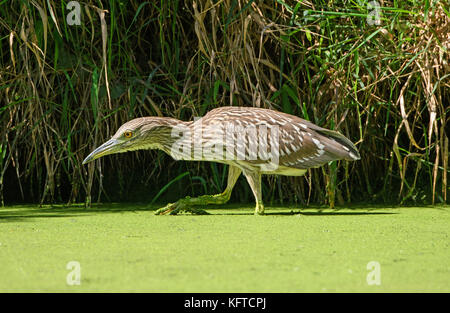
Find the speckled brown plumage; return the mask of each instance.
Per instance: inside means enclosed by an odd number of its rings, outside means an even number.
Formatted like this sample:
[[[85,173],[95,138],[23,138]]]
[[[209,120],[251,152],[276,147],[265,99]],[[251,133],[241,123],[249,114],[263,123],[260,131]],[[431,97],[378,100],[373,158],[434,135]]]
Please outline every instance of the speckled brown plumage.
[[[176,159],[220,162],[230,165],[228,186],[224,193],[214,196],[203,196],[203,202],[196,198],[183,199],[162,209],[158,213],[175,213],[190,206],[205,203],[222,203],[227,201],[237,178],[243,172],[251,187],[256,199],[256,213],[261,214],[265,210],[262,201],[260,180],[262,174],[271,174],[301,176],[310,168],[319,167],[331,161],[342,160],[354,161],[360,159],[359,152],[351,141],[338,132],[322,128],[299,117],[272,110],[252,107],[222,107],[211,110],[204,117],[187,122],[171,118],[151,117],[136,118],[122,125],[111,139],[91,153],[82,163],[86,163],[104,155],[140,149],[161,149]]]

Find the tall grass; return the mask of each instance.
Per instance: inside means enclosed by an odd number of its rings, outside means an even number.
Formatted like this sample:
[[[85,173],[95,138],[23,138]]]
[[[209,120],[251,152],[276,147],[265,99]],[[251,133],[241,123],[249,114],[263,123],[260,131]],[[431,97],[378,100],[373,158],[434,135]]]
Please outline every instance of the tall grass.
[[[265,178],[263,190],[266,201],[280,201],[284,203],[341,203],[353,201],[406,203],[410,202],[425,203],[448,202],[449,70],[450,27],[448,5],[440,1],[380,1],[380,24],[375,24],[367,19],[375,10],[365,1],[275,1],[213,0],[109,1],[80,1],[81,25],[69,25],[67,1],[23,0],[0,2],[0,201],[77,202],[124,200],[130,201],[175,198],[188,194],[215,193],[224,187],[226,167],[201,163],[176,162],[156,151],[108,157],[84,167],[80,164],[88,152],[112,135],[123,122],[137,116],[154,115],[190,119],[218,106],[231,105],[267,107],[303,117],[321,126],[338,130],[356,142],[363,158],[358,163],[336,162],[320,169],[310,170],[304,178],[272,177]],[[251,193],[243,180],[233,199],[251,200]]]

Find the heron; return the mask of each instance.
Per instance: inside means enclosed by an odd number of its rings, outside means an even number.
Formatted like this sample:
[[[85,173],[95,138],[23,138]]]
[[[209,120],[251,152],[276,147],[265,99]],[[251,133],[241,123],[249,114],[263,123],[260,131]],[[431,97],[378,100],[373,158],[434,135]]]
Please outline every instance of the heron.
[[[311,168],[316,168],[337,160],[355,161],[360,159],[360,155],[356,147],[347,137],[336,131],[320,127],[311,122],[296,116],[270,109],[251,107],[226,106],[213,109],[203,116],[192,121],[182,121],[174,118],[152,116],[136,118],[124,123],[110,139],[95,149],[84,159],[83,164],[87,163],[107,155],[145,149],[160,149],[177,160],[218,162],[228,165],[227,186],[222,193],[214,195],[204,195],[197,197],[186,197],[156,210],[156,215],[176,214],[182,211],[197,214],[208,214],[198,207],[213,204],[223,204],[229,201],[233,188],[242,173],[245,177],[255,198],[255,215],[264,215],[264,206],[261,185],[261,176],[269,174],[291,176],[302,176]]]

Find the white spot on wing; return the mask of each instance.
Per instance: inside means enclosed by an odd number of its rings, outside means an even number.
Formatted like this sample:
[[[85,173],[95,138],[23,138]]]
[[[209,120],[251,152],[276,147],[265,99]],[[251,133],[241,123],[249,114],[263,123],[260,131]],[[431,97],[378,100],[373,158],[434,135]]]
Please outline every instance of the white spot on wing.
[[[358,158],[354,153],[350,152],[349,151],[349,155],[352,159],[357,160],[358,160]]]
[[[320,141],[314,138],[312,138],[312,139],[314,143],[317,147],[317,148],[322,149],[325,147]]]

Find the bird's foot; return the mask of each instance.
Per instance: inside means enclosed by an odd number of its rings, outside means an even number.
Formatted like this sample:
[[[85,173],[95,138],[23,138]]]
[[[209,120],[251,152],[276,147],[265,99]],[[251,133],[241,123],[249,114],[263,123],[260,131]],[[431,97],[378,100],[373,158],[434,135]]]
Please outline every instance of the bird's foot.
[[[157,215],[167,215],[165,214],[175,215],[181,212],[188,212],[192,214],[199,215],[205,215],[210,214],[204,210],[200,209],[194,209],[193,206],[202,206],[212,204],[221,204],[225,203],[229,200],[230,196],[230,191],[224,191],[223,193],[215,195],[205,195],[193,198],[188,196],[173,203],[169,204],[162,208],[158,209],[155,213]]]
[[[165,215],[172,214],[172,212],[174,212],[173,214],[176,214],[178,210],[175,206],[176,203],[170,203],[164,207],[161,208],[155,211],[155,215]]]
[[[264,205],[261,203],[257,203],[255,209],[254,215],[264,215]]]
[[[204,210],[200,209],[196,209],[186,204],[183,200],[180,200],[174,203],[171,203],[162,208],[158,209],[155,213],[155,215],[177,215],[177,214],[182,212],[186,212],[197,215],[208,215],[209,213]]]

